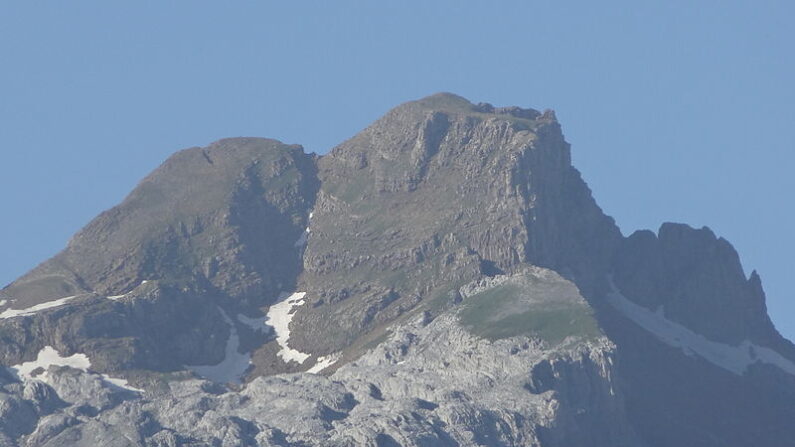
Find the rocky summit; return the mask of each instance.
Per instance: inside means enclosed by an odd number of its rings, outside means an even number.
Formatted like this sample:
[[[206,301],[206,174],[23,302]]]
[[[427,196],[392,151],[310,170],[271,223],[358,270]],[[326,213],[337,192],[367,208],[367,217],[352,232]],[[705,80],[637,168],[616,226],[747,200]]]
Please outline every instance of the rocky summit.
[[[0,446],[527,446],[552,447],[795,446],[795,346],[776,331],[768,316],[760,275],[745,273],[731,244],[708,229],[670,223],[625,237],[599,207],[571,161],[570,150],[554,112],[474,103],[452,94],[438,94],[399,106],[325,155],[306,154],[301,147],[263,138],[233,138],[176,153],[140,183],[121,204],[99,215],[69,241],[66,249],[0,290]]]

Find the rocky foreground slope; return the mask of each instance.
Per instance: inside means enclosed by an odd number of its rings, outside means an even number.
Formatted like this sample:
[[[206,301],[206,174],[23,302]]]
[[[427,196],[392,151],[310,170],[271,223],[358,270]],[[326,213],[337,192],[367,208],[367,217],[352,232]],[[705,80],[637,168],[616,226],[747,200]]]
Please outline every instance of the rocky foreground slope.
[[[100,215],[72,239],[64,251],[0,291],[0,445],[103,445],[564,446],[783,446],[795,438],[795,347],[779,335],[768,318],[760,279],[755,272],[747,279],[731,245],[708,230],[673,224],[623,237],[612,220],[601,212],[575,168],[554,113],[470,103],[455,95],[441,94],[401,105],[326,155],[320,157],[272,140],[241,137],[179,152],[141,182],[120,205]]]

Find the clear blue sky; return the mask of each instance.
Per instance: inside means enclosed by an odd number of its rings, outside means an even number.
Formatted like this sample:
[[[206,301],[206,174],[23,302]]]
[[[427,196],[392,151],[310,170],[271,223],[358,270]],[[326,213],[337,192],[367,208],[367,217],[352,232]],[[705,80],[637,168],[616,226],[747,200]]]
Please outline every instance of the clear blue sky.
[[[756,268],[762,276],[773,320],[784,334],[795,339],[795,210],[788,198],[795,189],[795,1],[659,1],[655,2],[531,1],[263,1],[5,2],[0,7],[0,260],[0,283],[7,283],[63,247],[71,235],[95,215],[119,202],[140,179],[174,151],[231,136],[266,136],[304,145],[309,151],[324,153],[399,103],[440,91],[452,91],[477,102],[555,109],[573,149],[574,159],[604,210],[615,218],[626,235],[639,228],[657,229],[664,220],[706,225],[735,244],[748,273]]]

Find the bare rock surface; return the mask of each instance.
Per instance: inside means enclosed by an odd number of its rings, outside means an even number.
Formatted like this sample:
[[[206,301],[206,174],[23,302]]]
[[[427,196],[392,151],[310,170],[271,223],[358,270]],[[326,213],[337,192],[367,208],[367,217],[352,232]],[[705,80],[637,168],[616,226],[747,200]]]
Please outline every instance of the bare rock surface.
[[[202,380],[171,381],[166,390],[136,392],[110,387],[91,374],[68,368],[50,368],[47,383],[31,380],[23,388],[37,387],[40,391],[19,393],[20,385],[7,385],[3,395],[29,425],[19,424],[20,432],[4,431],[23,446],[93,445],[275,445],[286,446],[323,445],[347,446],[380,445],[519,446],[600,446],[641,445],[627,419],[614,376],[615,346],[603,336],[589,337],[573,335],[554,345],[526,334],[491,340],[477,336],[461,324],[461,313],[475,294],[431,321],[424,314],[393,328],[387,340],[329,376],[302,373],[258,378],[236,391]],[[550,286],[577,288],[557,275],[538,269],[528,278],[533,282],[514,298],[533,302],[533,296]],[[524,281],[523,273],[502,282]],[[481,294],[495,289],[483,286]],[[58,405],[45,405],[44,401],[55,401]]]

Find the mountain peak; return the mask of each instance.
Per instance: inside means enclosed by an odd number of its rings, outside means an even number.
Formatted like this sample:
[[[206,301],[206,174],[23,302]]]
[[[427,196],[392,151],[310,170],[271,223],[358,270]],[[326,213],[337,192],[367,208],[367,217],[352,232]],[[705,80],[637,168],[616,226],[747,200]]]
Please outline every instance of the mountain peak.
[[[554,111],[548,110],[543,113],[531,108],[524,108],[516,106],[496,107],[489,103],[481,102],[476,104],[461,96],[446,92],[441,92],[420,99],[403,104],[395,109],[402,109],[409,108],[460,115],[475,116],[481,118],[498,118],[526,120],[533,121],[541,118],[548,121],[556,121]]]
[[[141,430],[141,445],[175,445],[184,437],[202,444],[289,445],[473,445],[474,440],[495,445],[594,446],[639,445],[634,430],[657,445],[744,445],[777,446],[794,437],[795,347],[776,332],[767,316],[761,281],[755,271],[747,279],[732,245],[709,230],[671,223],[624,238],[610,217],[602,212],[570,159],[570,150],[553,111],[476,104],[451,93],[440,93],[400,105],[325,156],[304,153],[301,147],[263,138],[230,138],[176,153],[143,180],[120,205],[101,214],[77,234],[62,253],[0,291],[0,360],[14,377],[0,367],[0,403],[0,443],[10,437],[31,446],[60,445],[79,438],[87,445],[127,445],[128,434]],[[118,399],[118,409],[106,407],[107,398],[84,400],[86,392],[115,390],[146,394],[144,399]],[[217,382],[248,382],[239,393],[186,378],[194,375]],[[5,422],[30,419],[24,434]],[[125,434],[123,443],[106,442],[116,432]],[[416,438],[416,433],[438,433],[439,438]],[[395,418],[422,426],[394,425]],[[310,373],[267,378],[285,372]]]
[[[255,266],[249,262],[261,263],[264,259],[243,259],[251,256],[242,247],[251,237],[265,238],[253,243],[260,246],[271,238],[264,229],[249,227],[254,219],[286,211],[289,217],[283,220],[278,231],[298,237],[303,229],[306,211],[313,198],[315,169],[313,157],[305,154],[300,145],[286,145],[274,139],[240,137],[219,140],[205,147],[196,147],[178,151],[140,182],[121,204],[102,213],[74,236],[65,250],[4,289],[5,293],[15,298],[14,306],[31,305],[54,297],[93,292],[111,295],[127,292],[144,280],[156,279],[172,282],[198,281],[211,284],[217,280],[225,282],[214,286],[232,295],[256,295],[276,287],[264,277],[272,276],[264,271],[284,267],[284,261],[275,267]],[[224,271],[227,266],[235,271]]]
[[[587,290],[606,263],[607,248],[621,236],[611,219],[602,213],[576,170],[571,165],[568,146],[557,123],[548,119],[554,115],[517,107],[498,108],[488,104],[474,104],[457,95],[442,93],[400,105],[319,160],[321,188],[315,207],[311,233],[304,256],[304,272],[300,283],[307,284],[309,306],[291,322],[300,329],[296,341],[299,347],[320,349],[324,356],[342,347],[349,341],[328,334],[360,334],[417,306],[421,297],[449,293],[450,284],[496,274],[512,273],[525,262],[560,270],[569,278],[577,278]],[[348,305],[343,301],[351,293],[360,293],[365,305]],[[316,324],[322,319],[330,328],[321,331]],[[600,239],[598,245],[587,239]]]
[[[419,99],[414,101],[411,101],[407,104],[416,104],[425,108],[438,110],[445,109],[455,109],[464,110],[471,109],[474,105],[467,99],[459,95],[447,92],[440,92]]]

